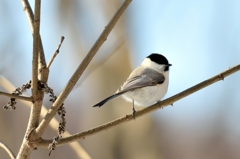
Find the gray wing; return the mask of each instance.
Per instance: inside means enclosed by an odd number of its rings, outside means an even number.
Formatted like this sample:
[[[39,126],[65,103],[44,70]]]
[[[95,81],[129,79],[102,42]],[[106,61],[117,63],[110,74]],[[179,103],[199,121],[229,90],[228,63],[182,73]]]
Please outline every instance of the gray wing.
[[[140,88],[150,86],[154,86],[158,84],[162,84],[164,82],[165,78],[162,74],[152,69],[140,67],[138,67],[131,73],[129,77],[123,85],[117,90],[116,94],[122,94],[128,91],[131,91]]]
[[[129,77],[117,91],[114,95],[110,96],[109,97],[94,105],[93,107],[100,107],[110,100],[111,100],[129,91],[131,91],[140,88],[150,86],[154,86],[158,84],[162,84],[164,82],[165,78],[162,74],[152,69],[150,69],[142,67],[138,67],[131,73]]]

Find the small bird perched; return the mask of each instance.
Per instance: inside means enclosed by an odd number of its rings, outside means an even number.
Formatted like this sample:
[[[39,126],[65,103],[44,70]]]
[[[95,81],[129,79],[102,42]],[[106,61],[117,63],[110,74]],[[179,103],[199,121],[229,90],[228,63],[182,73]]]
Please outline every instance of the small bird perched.
[[[124,82],[116,92],[116,93],[112,95],[100,102],[94,105],[93,107],[100,107],[110,100],[111,100],[121,95],[125,100],[133,103],[132,114],[133,114],[133,118],[135,118],[135,112],[136,112],[134,107],[135,105],[142,106],[149,106],[161,100],[167,92],[169,80],[169,68],[172,64],[169,64],[167,59],[162,55],[161,54],[153,53],[145,58],[139,67],[138,67],[134,70],[132,72],[125,82]]]

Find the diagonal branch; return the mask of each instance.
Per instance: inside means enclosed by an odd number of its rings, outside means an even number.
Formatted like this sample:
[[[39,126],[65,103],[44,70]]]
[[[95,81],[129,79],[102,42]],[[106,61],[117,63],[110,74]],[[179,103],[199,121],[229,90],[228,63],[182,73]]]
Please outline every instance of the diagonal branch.
[[[131,0],[125,0],[125,1],[121,6],[105,28],[99,37],[86,56],[73,75],[57,99],[53,104],[53,105],[37,128],[36,131],[36,133],[40,136],[41,136],[48,126],[50,122],[55,115],[58,109],[65,100],[70,93],[73,88],[92,59],[96,53],[102,45],[106,40],[109,34],[123,13],[128,6],[130,4]]]
[[[0,147],[1,147],[7,152],[11,159],[15,159],[15,155],[14,154],[9,147],[0,140]]]
[[[80,86],[83,82],[84,81],[95,71],[97,70],[98,66],[102,65],[112,57],[126,42],[126,38],[125,37],[120,39],[119,39],[117,43],[118,44],[113,45],[116,46],[113,50],[111,50],[107,57],[103,59],[103,60],[99,62],[94,64],[92,69],[88,70],[89,71],[84,74],[86,75],[82,77],[80,81],[78,81],[78,82],[74,89],[75,89]]]
[[[30,97],[21,96],[14,94],[7,93],[3,92],[0,91],[0,95],[6,96],[9,97],[18,99],[28,101],[32,101],[32,98]]]
[[[177,101],[194,93],[212,84],[221,80],[224,80],[224,78],[238,71],[240,71],[240,64],[237,65],[219,74],[200,83],[181,92],[171,97],[153,105],[136,112],[135,117],[139,117],[149,113],[167,106],[172,104]],[[59,146],[68,143],[76,141],[80,139],[83,139],[87,137],[108,129],[129,121],[133,120],[132,114],[131,116],[130,114],[115,120],[102,125],[86,131],[79,133],[73,135],[65,138],[62,138],[58,145]],[[53,141],[51,140],[45,140],[41,139],[41,140],[37,145],[41,147],[46,147]]]

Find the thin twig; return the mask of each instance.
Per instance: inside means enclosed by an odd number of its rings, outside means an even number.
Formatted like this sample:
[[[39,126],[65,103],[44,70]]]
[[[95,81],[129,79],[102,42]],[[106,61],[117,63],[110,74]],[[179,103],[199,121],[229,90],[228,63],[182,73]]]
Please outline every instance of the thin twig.
[[[71,142],[69,146],[72,148],[79,158],[86,159],[91,159],[90,155],[87,153],[85,149],[81,146],[79,142],[73,142],[72,144]],[[15,90],[16,88],[11,82],[4,77],[0,75],[0,85],[7,91]],[[53,130],[57,129],[56,128],[56,125],[58,125],[58,120],[54,117],[51,122],[49,126]],[[42,119],[47,112],[46,106],[43,105],[42,108],[41,115]],[[23,100],[19,102],[21,102],[26,106],[30,108],[31,108],[31,103],[27,102],[24,100]],[[66,129],[65,135],[70,136],[71,134]],[[27,95],[25,94],[23,93],[23,95]]]
[[[136,112],[135,117],[139,117],[149,113],[153,111],[157,110],[170,105],[177,101],[206,87],[214,83],[224,79],[226,77],[240,70],[240,64],[239,64],[217,75],[198,84],[175,95],[171,97],[153,105]],[[102,125],[86,131],[79,133],[73,135],[65,138],[62,138],[60,142],[59,141],[58,146],[68,143],[76,141],[80,139],[83,139],[87,137],[116,126],[129,121],[133,120],[133,118],[132,114],[130,114],[115,120]],[[41,147],[47,147],[49,143],[53,140],[47,140],[41,139],[41,140],[37,145]]]
[[[23,8],[24,11],[28,19],[28,20],[32,34],[33,36],[34,21],[34,17],[33,12],[29,3],[28,0],[21,0]],[[45,67],[46,67],[46,63],[44,51],[42,43],[41,37],[39,34],[39,57],[41,58],[39,58],[41,66],[40,67],[40,68]]]
[[[48,64],[47,65],[48,70],[49,69],[53,61],[59,52],[61,46],[64,40],[64,36],[62,36],[59,44],[55,52],[51,58]]]
[[[18,99],[28,101],[32,101],[32,97],[19,96],[19,95],[7,93],[5,92],[1,92],[0,90],[0,95],[6,96],[9,97]]]
[[[15,155],[7,145],[3,143],[4,142],[0,140],[0,147],[1,147],[7,152],[11,159],[15,159],[16,158]]]
[[[107,37],[119,19],[124,11],[128,6],[130,4],[131,0],[125,0],[125,1],[110,21],[108,25],[105,28],[95,43],[86,56],[73,75],[57,99],[53,104],[51,108],[46,115],[37,128],[36,131],[39,135],[42,135],[44,131],[45,131],[49,124],[49,123],[55,115],[57,111],[61,105],[65,100],[73,88],[92,59],[103,43],[106,41]]]

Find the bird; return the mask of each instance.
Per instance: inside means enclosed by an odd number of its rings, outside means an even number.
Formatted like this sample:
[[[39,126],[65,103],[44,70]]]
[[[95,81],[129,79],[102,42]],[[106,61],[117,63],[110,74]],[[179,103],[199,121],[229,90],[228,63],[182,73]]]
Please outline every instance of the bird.
[[[98,103],[93,106],[94,107],[101,107],[107,102],[117,97],[122,96],[126,101],[131,102],[132,102],[132,113],[134,120],[135,118],[135,112],[136,114],[135,106],[149,106],[154,104],[160,101],[165,95],[168,89],[169,79],[169,67],[173,65],[169,63],[166,57],[160,54],[156,53],[152,53],[143,60],[140,66],[133,70],[129,76],[126,80],[117,90],[114,94],[110,96]]]

